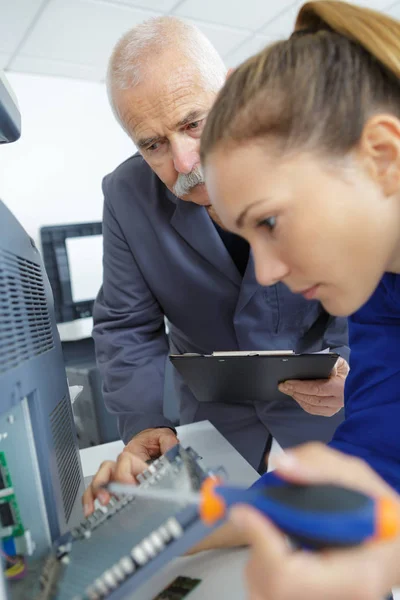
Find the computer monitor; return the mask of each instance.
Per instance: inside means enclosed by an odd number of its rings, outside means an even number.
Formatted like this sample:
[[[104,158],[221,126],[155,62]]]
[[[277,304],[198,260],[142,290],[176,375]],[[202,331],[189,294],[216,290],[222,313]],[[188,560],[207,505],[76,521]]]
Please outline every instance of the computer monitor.
[[[33,241],[5,205],[0,200],[0,539],[3,555],[12,554],[29,558],[29,570],[40,569],[42,561],[56,539],[76,524],[82,517],[81,498],[84,486],[71,404],[54,313],[52,292],[40,255]],[[18,140],[21,128],[20,114],[14,97],[5,79],[0,76],[0,141],[4,143]],[[20,598],[29,598],[27,590],[21,590]],[[1,587],[6,587],[0,572]]]
[[[1,524],[0,535],[6,554],[22,546],[22,554],[32,554],[31,562],[32,566],[47,553],[54,540],[73,526],[82,517],[81,498],[84,489],[82,472],[69,392],[63,362],[61,346],[55,320],[51,289],[37,248],[7,207],[0,200],[0,520]]]
[[[92,316],[93,304],[102,283],[102,222],[90,222],[88,223],[67,224],[41,227],[40,231],[43,257],[45,266],[54,296],[55,312],[57,323],[63,323],[85,318]]]

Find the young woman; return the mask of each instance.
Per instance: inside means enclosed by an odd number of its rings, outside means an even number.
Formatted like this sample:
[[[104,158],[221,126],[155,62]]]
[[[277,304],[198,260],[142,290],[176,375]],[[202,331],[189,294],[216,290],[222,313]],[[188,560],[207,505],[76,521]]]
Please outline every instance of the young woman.
[[[247,239],[252,247],[259,282],[267,286],[282,280],[293,291],[320,300],[333,315],[349,315],[351,358],[346,387],[346,418],[330,445],[350,455],[361,457],[392,487],[400,491],[400,23],[380,13],[341,2],[322,0],[305,4],[298,15],[295,33],[287,40],[272,45],[240,66],[229,78],[209,116],[202,137],[202,158],[207,186],[213,205],[226,227]],[[378,598],[400,580],[400,542],[318,556],[299,553],[291,556],[278,533],[258,514],[242,508],[234,516],[242,525],[242,534],[254,547],[248,573],[252,599]],[[305,448],[297,450],[297,457],[284,471],[286,476],[317,480],[338,480],[376,494],[388,489],[383,481],[365,466],[329,449]]]

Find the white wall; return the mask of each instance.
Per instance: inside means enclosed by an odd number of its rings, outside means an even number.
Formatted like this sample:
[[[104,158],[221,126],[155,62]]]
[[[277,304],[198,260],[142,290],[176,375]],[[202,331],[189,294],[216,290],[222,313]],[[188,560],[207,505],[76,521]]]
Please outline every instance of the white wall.
[[[100,220],[102,213],[101,179],[134,151],[133,144],[115,121],[108,104],[104,84],[67,79],[11,73],[7,73],[7,77],[17,96],[22,116],[22,135],[20,140],[11,145],[3,145],[0,149],[0,197],[14,213],[31,236],[38,242],[40,226],[83,221]]]
[[[8,73],[7,77],[17,97],[22,115],[22,135],[20,140],[13,144],[0,146],[0,197],[12,211],[30,235],[40,244],[39,231],[40,226],[77,222],[101,220],[103,200],[101,186],[102,177],[135,151],[133,144],[116,122],[109,107],[104,84],[99,83],[14,73]],[[83,336],[90,331],[91,323],[76,322],[75,327],[67,326],[64,337],[75,337],[74,331],[84,329]]]
[[[13,73],[8,73],[7,77],[17,96],[22,116],[22,135],[19,141],[0,148],[0,197],[14,213],[31,236],[38,242],[38,227],[61,223],[100,220],[102,212],[101,180],[104,175],[113,169],[134,151],[133,144],[115,121],[108,104],[104,84],[65,79]]]

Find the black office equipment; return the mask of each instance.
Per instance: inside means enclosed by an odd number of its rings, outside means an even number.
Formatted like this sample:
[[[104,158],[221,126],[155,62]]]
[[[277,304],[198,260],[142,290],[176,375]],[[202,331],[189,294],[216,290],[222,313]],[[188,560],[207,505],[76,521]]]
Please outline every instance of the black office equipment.
[[[71,386],[82,386],[83,390],[74,405],[75,420],[80,449],[119,439],[116,417],[107,412],[102,393],[102,384],[96,361],[93,338],[88,337],[81,339],[61,340],[68,381]],[[88,297],[74,298],[73,271],[68,251],[68,240],[102,235],[102,222],[83,223],[67,224],[41,227],[40,232],[44,263],[53,293],[56,319],[57,323],[65,323],[92,317],[94,301],[101,282],[94,281]],[[80,261],[93,264],[94,256],[82,256]],[[101,261],[101,249],[97,261]]]
[[[21,118],[19,110],[11,89],[4,75],[0,71],[0,143],[10,143],[19,139],[21,132]]]
[[[95,290],[91,298],[75,301],[73,297],[71,275],[67,249],[67,238],[77,238],[98,235],[102,235],[102,222],[89,222],[84,223],[49,226],[42,227],[40,231],[43,257],[46,270],[53,293],[56,319],[58,324],[92,316],[94,300],[98,290]],[[82,260],[90,260],[90,257],[82,256]]]

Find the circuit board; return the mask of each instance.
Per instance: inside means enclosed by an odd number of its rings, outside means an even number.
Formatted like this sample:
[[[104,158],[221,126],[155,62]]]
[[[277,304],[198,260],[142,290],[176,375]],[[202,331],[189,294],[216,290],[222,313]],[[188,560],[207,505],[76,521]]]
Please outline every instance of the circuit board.
[[[10,471],[9,473],[6,457],[4,452],[0,452],[0,538],[3,539],[18,537],[24,535],[24,528],[22,522],[16,497],[14,491]]]
[[[200,522],[197,507],[181,501],[177,493],[177,500],[169,502],[130,497],[112,498],[109,505],[99,507],[95,512],[61,540],[49,557],[41,579],[41,589],[34,600],[99,600],[105,598],[112,600],[127,597],[171,559],[182,554],[211,531]],[[198,455],[190,448],[185,449],[177,445],[155,462],[138,478],[141,486],[187,491],[199,489],[203,480],[211,474],[200,466]]]

